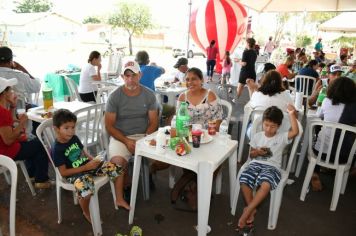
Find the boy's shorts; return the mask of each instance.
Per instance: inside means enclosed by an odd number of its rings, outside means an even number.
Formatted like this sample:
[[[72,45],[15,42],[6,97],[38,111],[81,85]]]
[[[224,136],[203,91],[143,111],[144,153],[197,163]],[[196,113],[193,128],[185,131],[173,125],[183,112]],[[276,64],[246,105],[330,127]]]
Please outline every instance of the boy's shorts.
[[[67,182],[74,184],[75,189],[78,196],[83,198],[89,195],[93,195],[95,193],[94,176],[101,176],[108,175],[108,176],[112,182],[113,181],[119,176],[122,174],[122,170],[121,166],[115,164],[110,162],[104,162],[101,166],[100,168],[96,169],[83,173],[78,174],[67,178]]]
[[[262,183],[263,182],[267,182],[271,185],[271,190],[275,189],[280,181],[281,177],[281,173],[280,172],[277,168],[273,166],[255,162],[250,162],[247,167],[242,173],[239,179],[240,183],[241,184],[245,184],[251,188],[252,189],[259,187]]]

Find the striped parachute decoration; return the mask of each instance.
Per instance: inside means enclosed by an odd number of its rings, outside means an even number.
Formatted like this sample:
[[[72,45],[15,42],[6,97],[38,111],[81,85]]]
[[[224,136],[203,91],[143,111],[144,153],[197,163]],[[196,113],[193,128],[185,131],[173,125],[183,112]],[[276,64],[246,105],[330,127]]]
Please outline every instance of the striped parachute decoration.
[[[205,52],[206,47],[208,47],[211,40],[215,40],[219,50],[219,54],[217,60],[217,66],[216,71],[221,72],[220,60],[222,60],[226,50],[232,52],[241,40],[247,27],[247,13],[244,7],[238,2],[234,0],[208,0],[192,12],[190,23],[190,32],[193,39],[200,48]]]

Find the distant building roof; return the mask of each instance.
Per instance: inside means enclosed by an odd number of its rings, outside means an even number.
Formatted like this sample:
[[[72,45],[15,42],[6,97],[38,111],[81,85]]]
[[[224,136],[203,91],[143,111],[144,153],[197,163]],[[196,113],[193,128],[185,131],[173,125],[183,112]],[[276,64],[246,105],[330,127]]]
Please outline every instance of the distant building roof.
[[[56,15],[59,17],[63,18],[76,24],[81,25],[81,23],[55,12],[51,12],[31,13],[23,13],[5,12],[1,12],[0,15],[0,25],[4,25],[5,24],[8,26],[22,26],[27,24],[47,17],[51,15]]]

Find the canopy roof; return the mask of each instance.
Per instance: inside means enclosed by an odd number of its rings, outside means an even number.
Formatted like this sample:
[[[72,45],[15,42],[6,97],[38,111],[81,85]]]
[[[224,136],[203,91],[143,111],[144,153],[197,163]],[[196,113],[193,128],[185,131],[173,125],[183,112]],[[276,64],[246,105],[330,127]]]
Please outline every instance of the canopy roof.
[[[345,13],[342,13],[339,15],[327,21],[320,25],[319,26],[319,30],[324,31],[333,32],[352,33],[356,33],[356,12],[349,12]]]
[[[356,11],[356,0],[239,0],[239,2],[248,7],[259,12],[299,12],[308,11],[306,12],[315,11]]]

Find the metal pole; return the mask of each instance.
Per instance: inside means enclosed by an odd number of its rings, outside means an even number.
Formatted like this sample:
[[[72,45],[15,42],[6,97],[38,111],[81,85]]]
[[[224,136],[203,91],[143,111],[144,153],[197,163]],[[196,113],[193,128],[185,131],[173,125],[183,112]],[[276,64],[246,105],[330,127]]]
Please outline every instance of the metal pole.
[[[189,0],[189,4],[188,2],[189,7],[189,11],[188,24],[187,40],[186,56],[188,58],[189,45],[190,37],[190,24],[191,14],[192,0]]]

